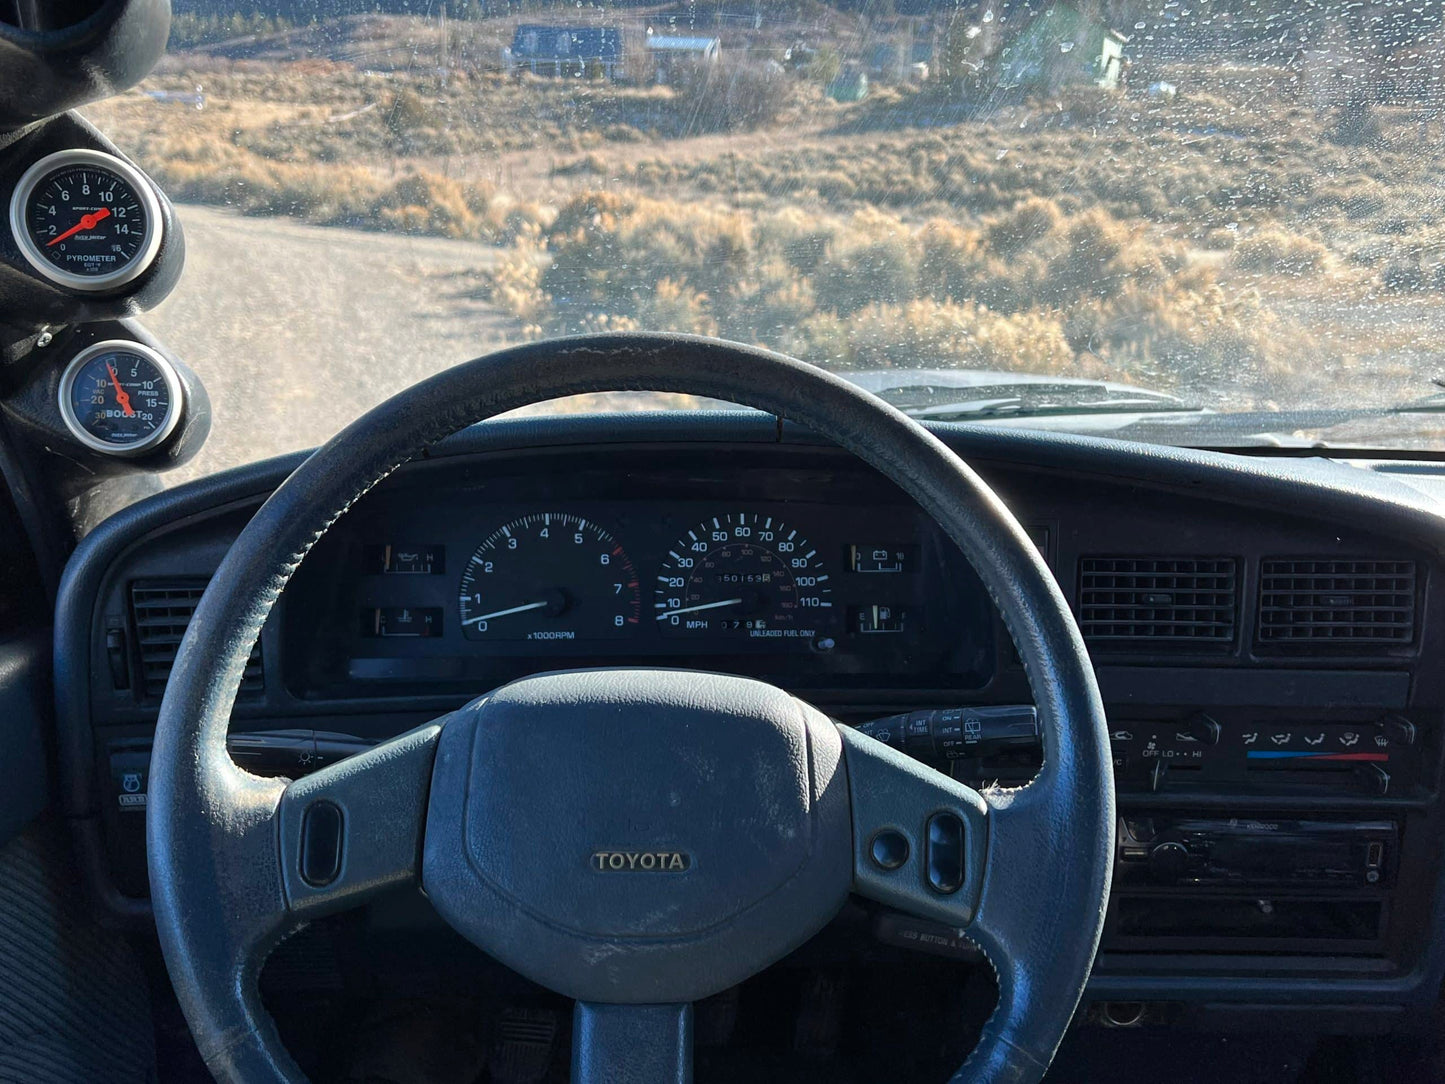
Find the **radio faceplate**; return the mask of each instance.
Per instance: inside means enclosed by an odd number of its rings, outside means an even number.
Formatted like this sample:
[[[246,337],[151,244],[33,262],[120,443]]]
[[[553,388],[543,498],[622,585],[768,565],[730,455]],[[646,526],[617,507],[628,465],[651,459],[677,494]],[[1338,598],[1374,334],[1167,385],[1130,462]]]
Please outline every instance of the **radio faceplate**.
[[[1389,886],[1393,880],[1393,866],[1398,848],[1398,831],[1394,820],[1343,821],[1244,817],[1219,819],[1167,815],[1127,815],[1120,817],[1116,853],[1116,883],[1121,887],[1140,885],[1252,888],[1346,889]]]
[[[1401,826],[1391,817],[1354,821],[1325,816],[1288,819],[1270,815],[1207,818],[1174,812],[1129,813],[1120,817],[1117,839],[1115,877],[1102,947],[1111,952],[1146,951],[1180,953],[1281,953],[1374,956],[1385,954],[1400,862]]]

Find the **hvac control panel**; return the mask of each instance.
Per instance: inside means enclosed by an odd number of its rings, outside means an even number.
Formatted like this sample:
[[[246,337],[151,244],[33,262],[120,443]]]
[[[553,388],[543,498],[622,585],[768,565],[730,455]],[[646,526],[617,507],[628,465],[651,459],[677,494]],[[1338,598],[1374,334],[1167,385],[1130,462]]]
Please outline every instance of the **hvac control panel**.
[[[1319,719],[1266,715],[1237,711],[1196,711],[1146,718],[1110,718],[1110,739],[1116,783],[1121,791],[1154,793],[1211,787],[1260,793],[1303,788],[1377,796],[1406,794],[1422,784],[1419,728],[1404,714],[1355,712],[1346,717]],[[1037,770],[1042,754],[1038,716],[1032,705],[942,708],[916,711],[860,724],[856,729],[921,760],[945,767],[962,780],[1026,781]]]

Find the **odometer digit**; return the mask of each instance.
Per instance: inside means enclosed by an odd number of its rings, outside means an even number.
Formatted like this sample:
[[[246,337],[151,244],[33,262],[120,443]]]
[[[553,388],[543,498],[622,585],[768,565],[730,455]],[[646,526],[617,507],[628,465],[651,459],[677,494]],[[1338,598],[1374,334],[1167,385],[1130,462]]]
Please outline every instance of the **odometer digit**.
[[[810,640],[832,625],[831,583],[818,552],[798,531],[768,514],[737,512],[712,517],[690,530],[671,547],[658,574],[654,597],[654,619],[666,635],[731,637],[764,640]]]

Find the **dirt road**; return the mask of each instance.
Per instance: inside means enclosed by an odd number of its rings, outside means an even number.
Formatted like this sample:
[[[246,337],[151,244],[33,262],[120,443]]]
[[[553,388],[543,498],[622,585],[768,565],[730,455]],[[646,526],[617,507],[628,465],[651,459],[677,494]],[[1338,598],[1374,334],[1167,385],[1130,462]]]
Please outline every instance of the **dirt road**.
[[[182,206],[179,210],[187,241],[187,264],[180,287],[143,321],[200,374],[213,401],[214,424],[210,441],[193,463],[166,477],[167,485],[239,463],[319,444],[367,408],[425,376],[518,338],[518,326],[486,301],[481,272],[493,264],[497,250],[476,243],[306,226],[282,218],[246,218],[213,208]]]

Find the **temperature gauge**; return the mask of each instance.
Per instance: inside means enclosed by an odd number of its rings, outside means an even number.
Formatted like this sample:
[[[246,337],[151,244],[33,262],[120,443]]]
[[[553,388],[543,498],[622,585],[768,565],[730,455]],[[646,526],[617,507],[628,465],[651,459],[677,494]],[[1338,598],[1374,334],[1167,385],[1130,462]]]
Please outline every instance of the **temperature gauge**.
[[[164,441],[176,429],[183,392],[173,365],[155,350],[135,342],[113,340],[95,344],[76,355],[63,372],[58,391],[60,413],[69,431],[80,443],[97,451],[123,456],[142,454]]]
[[[37,272],[54,283],[76,291],[106,291],[133,281],[151,265],[159,250],[162,232],[160,203],[150,182],[133,166],[112,154],[86,149],[74,149],[51,154],[32,165],[17,183],[10,206],[10,229],[23,256]]]

